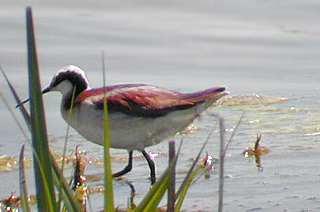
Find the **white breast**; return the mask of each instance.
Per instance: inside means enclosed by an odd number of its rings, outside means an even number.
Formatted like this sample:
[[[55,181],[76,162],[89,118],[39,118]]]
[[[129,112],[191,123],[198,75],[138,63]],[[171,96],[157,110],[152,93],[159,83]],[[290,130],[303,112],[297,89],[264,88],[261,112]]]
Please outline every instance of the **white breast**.
[[[203,104],[200,104],[195,107],[186,110],[174,111],[162,117],[151,118],[130,116],[119,112],[116,112],[109,114],[109,124],[110,146],[113,148],[119,148],[133,150],[133,149],[142,150],[146,147],[154,145],[173,136],[184,129],[205,109]],[[73,112],[70,121],[68,117],[70,112],[61,111],[65,120],[77,131],[84,137],[89,140],[100,145],[103,145],[103,115],[101,110],[97,110],[92,105],[82,104],[73,108]]]

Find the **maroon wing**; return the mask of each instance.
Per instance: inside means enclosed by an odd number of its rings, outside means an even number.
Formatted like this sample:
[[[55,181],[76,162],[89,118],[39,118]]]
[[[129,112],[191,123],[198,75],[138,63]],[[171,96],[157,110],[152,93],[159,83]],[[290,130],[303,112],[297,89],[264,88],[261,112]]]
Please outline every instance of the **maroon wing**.
[[[162,116],[172,111],[186,109],[194,106],[199,103],[203,102],[210,99],[215,101],[225,95],[224,88],[214,88],[194,93],[185,94],[150,85],[138,84],[125,85],[109,86],[104,88],[94,89],[82,92],[77,98],[75,102],[89,101],[95,105],[97,109],[103,109],[104,99],[105,97],[107,100],[108,110],[110,113],[115,112],[121,112],[126,114],[135,116],[154,117]]]

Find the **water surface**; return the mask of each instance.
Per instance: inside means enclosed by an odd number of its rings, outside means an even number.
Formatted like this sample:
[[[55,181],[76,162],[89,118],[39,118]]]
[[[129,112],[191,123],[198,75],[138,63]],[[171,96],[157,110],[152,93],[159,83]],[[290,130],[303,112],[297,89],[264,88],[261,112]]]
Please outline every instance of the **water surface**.
[[[185,138],[178,166],[178,184],[186,173],[196,149],[200,148],[211,128],[217,123],[212,114],[217,112],[226,119],[227,139],[243,111],[247,111],[229,149],[225,163],[225,211],[319,211],[320,203],[318,161],[320,124],[319,95],[320,91],[319,56],[320,51],[319,2],[310,0],[278,1],[207,1],[192,2],[180,0],[175,2],[123,1],[71,1],[67,3],[57,2],[53,3],[28,2],[33,8],[39,60],[43,86],[49,82],[55,70],[70,64],[77,65],[85,70],[92,87],[101,86],[101,52],[105,50],[107,65],[107,84],[114,84],[140,82],[152,84],[184,92],[196,91],[219,85],[226,86],[233,98],[214,108],[210,108],[208,112],[195,121],[196,131],[175,139]],[[27,3],[16,1],[4,1],[0,11],[0,63],[14,84],[22,98],[28,97],[25,33],[25,7]],[[218,170],[214,170],[210,179],[201,178],[191,187],[184,203],[184,211],[217,211]],[[60,94],[49,94],[44,97],[47,119],[52,148],[57,152],[62,152],[66,125],[60,115]],[[21,145],[26,142],[4,105],[0,103],[1,140],[0,145],[0,155],[18,156]],[[124,177],[135,185],[137,193],[134,201],[139,202],[149,188],[149,169],[137,151],[133,171]],[[244,148],[252,146],[257,133],[262,134],[261,145],[269,147],[270,153],[262,157],[263,172],[258,172],[253,159],[244,158],[241,153]],[[0,172],[0,198],[8,197],[11,191],[18,191],[18,173],[14,165],[12,170]],[[102,148],[84,140],[72,130],[68,145],[70,152],[79,144],[88,152],[87,156],[98,160],[102,154]],[[158,176],[167,167],[167,141],[147,150],[160,155],[155,158]],[[116,204],[125,209],[131,189],[122,181],[114,181]],[[218,127],[205,151],[218,158]],[[102,195],[96,192],[90,198],[95,212],[103,206]],[[15,104],[3,78],[0,82],[1,91],[13,108]],[[88,174],[102,174],[102,168],[97,162],[85,167]],[[115,160],[112,168],[116,171],[124,167],[127,161]],[[113,157],[126,159],[126,151],[112,150]],[[98,187],[103,185],[103,180],[89,181],[89,186]],[[30,189],[32,194],[32,169],[28,169]],[[18,111],[12,108],[19,118],[23,122]]]

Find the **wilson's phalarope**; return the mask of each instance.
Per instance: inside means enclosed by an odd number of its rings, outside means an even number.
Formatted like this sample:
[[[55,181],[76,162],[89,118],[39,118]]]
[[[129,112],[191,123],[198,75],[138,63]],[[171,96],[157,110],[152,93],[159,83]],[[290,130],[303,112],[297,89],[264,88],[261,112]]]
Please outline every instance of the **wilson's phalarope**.
[[[173,136],[187,127],[197,117],[220,98],[227,94],[224,87],[213,88],[194,93],[181,93],[150,85],[144,84],[132,84],[116,85],[91,89],[84,72],[76,66],[70,65],[59,70],[55,73],[50,83],[42,92],[43,94],[52,91],[58,91],[62,93],[62,97],[61,110],[63,118],[77,131],[85,138],[97,144],[103,145],[103,111],[104,97],[106,97],[109,116],[109,125],[110,147],[115,148],[127,149],[129,153],[128,165],[122,170],[112,175],[118,177],[129,172],[132,168],[132,156],[133,150],[139,150],[146,159],[151,171],[151,183],[155,183],[155,167],[153,161],[145,150],[146,147],[154,145]],[[71,109],[71,102],[75,103]],[[75,92],[73,96],[73,89]]]

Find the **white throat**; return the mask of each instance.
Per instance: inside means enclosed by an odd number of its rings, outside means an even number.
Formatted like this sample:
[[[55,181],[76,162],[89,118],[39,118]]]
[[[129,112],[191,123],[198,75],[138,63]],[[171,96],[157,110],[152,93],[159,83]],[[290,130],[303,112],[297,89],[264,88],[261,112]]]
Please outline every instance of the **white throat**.
[[[66,96],[71,94],[73,90],[74,86],[73,85],[70,81],[66,80],[64,80],[55,87],[52,88],[52,91],[57,91],[61,92],[63,96]]]

